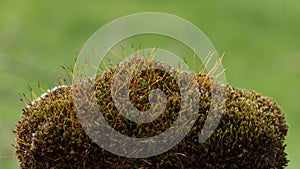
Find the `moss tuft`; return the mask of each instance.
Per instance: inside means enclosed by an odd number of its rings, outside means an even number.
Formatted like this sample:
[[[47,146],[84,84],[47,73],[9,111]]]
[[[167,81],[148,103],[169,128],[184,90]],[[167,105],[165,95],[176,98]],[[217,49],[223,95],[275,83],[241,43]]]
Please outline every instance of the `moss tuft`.
[[[35,101],[28,104],[23,110],[23,115],[15,130],[17,139],[16,152],[21,168],[121,168],[206,168],[217,169],[226,168],[230,169],[249,168],[282,168],[288,164],[287,155],[284,151],[286,146],[284,142],[288,127],[286,123],[284,114],[278,105],[270,99],[257,93],[239,89],[226,84],[226,107],[219,124],[211,137],[201,145],[198,140],[202,127],[207,117],[211,103],[211,91],[209,78],[204,74],[194,74],[193,76],[197,81],[201,92],[200,101],[199,117],[189,134],[177,145],[165,153],[152,157],[140,159],[127,158],[115,155],[101,148],[89,138],[78,119],[75,109],[71,86],[62,86],[51,90]],[[94,85],[95,92],[93,94],[96,98],[98,106],[107,121],[114,129],[123,134],[133,137],[149,137],[159,134],[171,126],[173,121],[180,113],[179,89],[172,77],[159,70],[153,69],[146,70],[134,77],[129,94],[132,104],[141,111],[149,109],[148,95],[152,89],[159,88],[168,96],[166,108],[163,115],[153,122],[138,124],[127,119],[118,113],[113,103],[110,88],[114,71],[113,69],[99,76],[89,80],[88,84]]]

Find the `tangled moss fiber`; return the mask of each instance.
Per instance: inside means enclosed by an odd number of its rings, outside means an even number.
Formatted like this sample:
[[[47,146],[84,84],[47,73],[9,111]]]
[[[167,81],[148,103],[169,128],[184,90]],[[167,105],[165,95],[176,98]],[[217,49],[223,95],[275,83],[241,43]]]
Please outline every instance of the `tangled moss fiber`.
[[[199,84],[200,102],[199,117],[188,135],[177,145],[165,153],[153,157],[136,159],[117,156],[101,148],[89,138],[78,119],[75,109],[71,86],[62,86],[51,90],[37,100],[28,104],[23,110],[23,115],[16,127],[16,135],[17,139],[16,152],[21,168],[100,168],[151,168],[155,169],[164,168],[201,168],[222,169],[259,168],[263,169],[282,168],[288,164],[287,155],[284,151],[286,145],[284,143],[288,128],[284,115],[279,106],[268,98],[254,92],[239,89],[226,85],[226,107],[219,124],[211,137],[201,145],[198,140],[202,127],[206,119],[211,102],[211,94],[210,81],[206,75],[202,74],[193,75]],[[98,106],[109,124],[120,133],[133,137],[149,137],[160,133],[169,128],[180,111],[180,100],[176,99],[179,91],[178,87],[172,78],[157,70],[152,69],[142,72],[133,78],[129,94],[133,105],[141,111],[149,108],[148,94],[153,87],[161,89],[168,97],[166,110],[163,115],[151,123],[139,124],[130,121],[119,114],[113,104],[110,92],[110,86],[114,69],[92,79]]]

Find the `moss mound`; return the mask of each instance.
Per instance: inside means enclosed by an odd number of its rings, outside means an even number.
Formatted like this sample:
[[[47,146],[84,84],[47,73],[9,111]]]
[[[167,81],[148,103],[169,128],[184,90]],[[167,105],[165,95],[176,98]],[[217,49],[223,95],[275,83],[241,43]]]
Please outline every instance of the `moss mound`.
[[[218,126],[210,138],[205,142],[200,144],[198,141],[201,130],[208,114],[211,103],[211,82],[206,74],[194,74],[193,76],[199,84],[200,100],[199,117],[186,137],[177,145],[163,154],[147,158],[128,158],[116,155],[101,148],[88,136],[77,117],[71,86],[60,86],[49,91],[33,102],[29,103],[23,110],[23,115],[16,127],[16,154],[20,162],[20,168],[124,168],[210,168],[214,169],[229,168],[250,168],[284,168],[287,164],[287,155],[284,151],[286,145],[284,143],[288,128],[284,115],[279,106],[268,98],[254,92],[239,89],[226,85],[226,107]],[[139,124],[131,121],[120,115],[114,106],[110,90],[114,70],[113,69],[101,75],[89,80],[86,84],[92,85],[95,92],[91,93],[96,97],[97,105],[110,126],[122,134],[132,137],[149,137],[160,134],[172,125],[172,121],[180,114],[180,93],[177,85],[172,77],[157,69],[146,70],[134,77],[130,87],[129,96],[132,103],[138,110],[143,111],[149,109],[150,105],[148,97],[152,89],[159,88],[168,96],[166,109],[160,117],[152,122]]]

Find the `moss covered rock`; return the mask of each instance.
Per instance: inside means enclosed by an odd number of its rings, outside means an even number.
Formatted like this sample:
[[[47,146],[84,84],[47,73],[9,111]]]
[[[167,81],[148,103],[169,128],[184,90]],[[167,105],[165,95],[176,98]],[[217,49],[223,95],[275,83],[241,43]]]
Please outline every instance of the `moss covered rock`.
[[[206,74],[194,74],[193,76],[199,84],[200,100],[199,117],[186,137],[178,144],[167,152],[148,158],[128,158],[116,155],[101,148],[88,136],[78,118],[74,104],[71,86],[61,86],[50,90],[38,99],[28,104],[23,110],[22,118],[16,126],[16,154],[20,162],[20,168],[121,168],[204,168],[219,169],[224,168],[229,169],[234,168],[238,169],[243,168],[283,168],[288,164],[287,155],[284,151],[286,146],[284,142],[288,127],[285,120],[284,114],[278,105],[269,98],[254,92],[238,89],[226,84],[226,95],[225,110],[217,128],[209,139],[201,145],[198,141],[201,130],[208,114],[211,103],[211,82]],[[159,134],[170,127],[180,112],[180,107],[179,90],[177,85],[171,76],[166,76],[161,70],[147,70],[135,76],[130,87],[129,95],[133,105],[139,110],[146,110],[150,107],[148,96],[152,88],[159,88],[168,96],[166,108],[163,115],[153,122],[138,124],[127,119],[118,113],[113,103],[110,88],[114,71],[113,69],[100,76],[96,76],[87,83],[92,85],[96,91],[92,93],[96,98],[98,106],[109,125],[122,134],[132,137],[149,137]]]

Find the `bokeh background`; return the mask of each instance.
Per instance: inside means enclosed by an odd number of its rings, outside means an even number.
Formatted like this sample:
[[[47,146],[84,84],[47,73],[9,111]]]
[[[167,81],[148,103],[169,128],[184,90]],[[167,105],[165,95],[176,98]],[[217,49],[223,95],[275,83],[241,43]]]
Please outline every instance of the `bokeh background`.
[[[279,104],[286,113],[288,123],[290,127],[286,143],[290,161],[288,169],[300,169],[300,148],[299,144],[300,116],[300,1],[296,0],[283,1],[279,0],[249,1],[235,1],[231,0],[223,1],[212,0],[208,1],[178,1],[172,0],[161,1],[155,0],[151,1],[131,0],[103,2],[102,1],[86,2],[77,0],[71,1],[61,1],[57,0],[47,1],[30,0],[26,1],[8,0],[0,0],[0,7],[0,147],[0,168],[7,169],[18,168],[18,162],[15,157],[13,145],[15,136],[12,132],[21,115],[21,110],[24,105],[19,99],[19,93],[29,93],[27,89],[28,85],[37,88],[38,81],[46,89],[58,85],[57,78],[66,75],[60,65],[72,65],[76,56],[87,39],[98,29],[105,24],[119,17],[138,12],[165,12],[185,18],[201,29],[212,41],[219,53],[227,52],[222,65],[227,68],[226,74],[227,82],[234,86],[259,92],[270,97]]]

